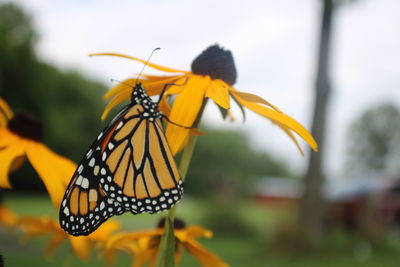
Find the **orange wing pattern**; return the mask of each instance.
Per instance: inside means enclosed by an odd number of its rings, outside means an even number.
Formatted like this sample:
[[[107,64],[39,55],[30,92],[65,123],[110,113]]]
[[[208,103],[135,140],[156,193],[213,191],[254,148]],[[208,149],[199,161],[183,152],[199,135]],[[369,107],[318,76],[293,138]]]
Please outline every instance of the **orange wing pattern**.
[[[137,214],[143,212],[154,213],[171,208],[181,197],[183,193],[183,184],[164,134],[161,120],[163,116],[158,110],[157,104],[148,97],[141,85],[136,85],[132,95],[132,103],[121,110],[99,136],[89,149],[72,178],[65,195],[60,210],[60,224],[65,231],[73,235],[86,235],[91,233],[110,217],[114,215],[119,215],[127,211]]]

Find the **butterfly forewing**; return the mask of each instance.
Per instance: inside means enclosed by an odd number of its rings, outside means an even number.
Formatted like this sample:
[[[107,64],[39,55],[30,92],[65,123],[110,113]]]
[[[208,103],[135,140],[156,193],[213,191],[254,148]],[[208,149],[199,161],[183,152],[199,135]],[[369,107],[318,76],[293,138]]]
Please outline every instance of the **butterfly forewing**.
[[[180,199],[183,192],[182,181],[165,137],[161,121],[162,115],[158,110],[157,106],[147,95],[141,85],[137,85],[132,95],[132,103],[123,108],[111,121],[90,147],[87,153],[83,158],[73,176],[65,194],[60,210],[60,224],[65,231],[73,235],[87,235],[95,230],[112,215],[120,215],[126,211],[130,211],[135,214],[144,212],[153,213],[169,209]]]
[[[108,196],[116,200],[133,213],[140,213],[144,212],[153,213],[168,209],[180,199],[183,190],[181,178],[178,171],[164,134],[161,124],[161,114],[157,109],[156,105],[142,90],[136,90],[137,96],[140,99],[138,104],[134,105],[121,119],[107,144],[102,152],[102,158],[106,170],[100,179],[100,183],[106,194]]]

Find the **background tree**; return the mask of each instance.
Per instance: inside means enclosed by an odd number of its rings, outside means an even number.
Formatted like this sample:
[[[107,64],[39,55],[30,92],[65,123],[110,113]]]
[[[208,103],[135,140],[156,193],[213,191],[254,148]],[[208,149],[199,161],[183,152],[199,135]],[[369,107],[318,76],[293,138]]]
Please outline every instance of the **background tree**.
[[[334,0],[322,0],[322,12],[320,34],[320,39],[318,57],[317,73],[315,91],[315,98],[313,114],[312,128],[311,132],[319,146],[319,153],[310,153],[308,168],[304,177],[304,187],[305,189],[301,204],[300,213],[300,225],[309,239],[313,240],[317,240],[321,238],[322,232],[324,212],[324,198],[322,194],[322,188],[325,178],[325,174],[322,168],[325,144],[325,126],[327,119],[327,110],[331,88],[329,77],[332,23],[335,9]]]
[[[60,71],[57,67],[39,60],[35,53],[35,45],[38,37],[32,26],[30,17],[14,4],[2,4],[0,8],[0,97],[5,99],[16,113],[31,113],[40,119],[43,123],[45,130],[44,142],[57,152],[78,161],[93,139],[103,127],[100,118],[103,106],[102,95],[105,91],[105,87],[100,83],[87,78],[74,71]],[[40,185],[39,179],[24,179],[29,175],[35,175],[25,163],[24,170],[13,173],[11,177],[16,188],[24,188],[28,189],[35,188]]]
[[[399,171],[398,161],[400,160],[400,111],[395,105],[388,103],[384,103],[367,110],[358,118],[357,118],[349,128],[348,134],[347,159],[347,169],[353,171]]]

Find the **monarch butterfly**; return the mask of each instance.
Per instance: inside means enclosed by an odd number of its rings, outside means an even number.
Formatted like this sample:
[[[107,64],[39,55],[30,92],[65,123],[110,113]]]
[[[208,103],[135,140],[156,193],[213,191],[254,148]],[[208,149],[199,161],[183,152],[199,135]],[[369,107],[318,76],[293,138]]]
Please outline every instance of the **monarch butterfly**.
[[[61,227],[68,233],[75,236],[90,234],[112,215],[120,215],[128,211],[137,214],[144,212],[154,213],[169,209],[180,199],[183,193],[183,183],[172,154],[165,137],[162,125],[163,114],[158,110],[158,104],[152,101],[145,91],[141,84],[136,84],[131,95],[131,103],[125,106],[111,121],[92,144],[78,166],[68,186],[60,207],[59,218]]]

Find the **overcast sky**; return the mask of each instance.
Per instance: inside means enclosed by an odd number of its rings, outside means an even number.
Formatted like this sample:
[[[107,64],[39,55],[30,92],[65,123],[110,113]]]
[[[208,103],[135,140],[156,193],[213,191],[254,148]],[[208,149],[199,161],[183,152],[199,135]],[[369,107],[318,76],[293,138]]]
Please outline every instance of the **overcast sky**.
[[[235,88],[262,96],[310,129],[320,17],[320,0],[309,0],[211,1],[178,0],[162,1],[56,0],[14,0],[33,16],[33,23],[40,35],[37,51],[43,59],[65,69],[78,69],[88,75],[103,81],[111,87],[110,78],[123,79],[140,70],[141,64],[117,58],[88,58],[88,53],[111,51],[146,58],[154,47],[163,48],[153,56],[152,61],[165,66],[189,70],[192,59],[209,45],[217,43],[233,52],[238,71],[238,81]],[[367,108],[383,102],[394,101],[400,105],[400,67],[400,33],[400,0],[360,0],[342,6],[338,11],[334,23],[333,48],[331,73],[333,89],[329,111],[326,164],[331,176],[339,173],[342,167],[348,125]],[[301,157],[292,143],[279,129],[260,117],[247,112],[247,122],[241,125],[241,113],[237,110],[233,110],[238,120],[232,124],[222,121],[215,108],[209,105],[205,120],[215,126],[242,128],[250,133],[252,144],[260,149],[275,153],[278,157],[289,161],[293,171],[304,172],[308,157]]]

